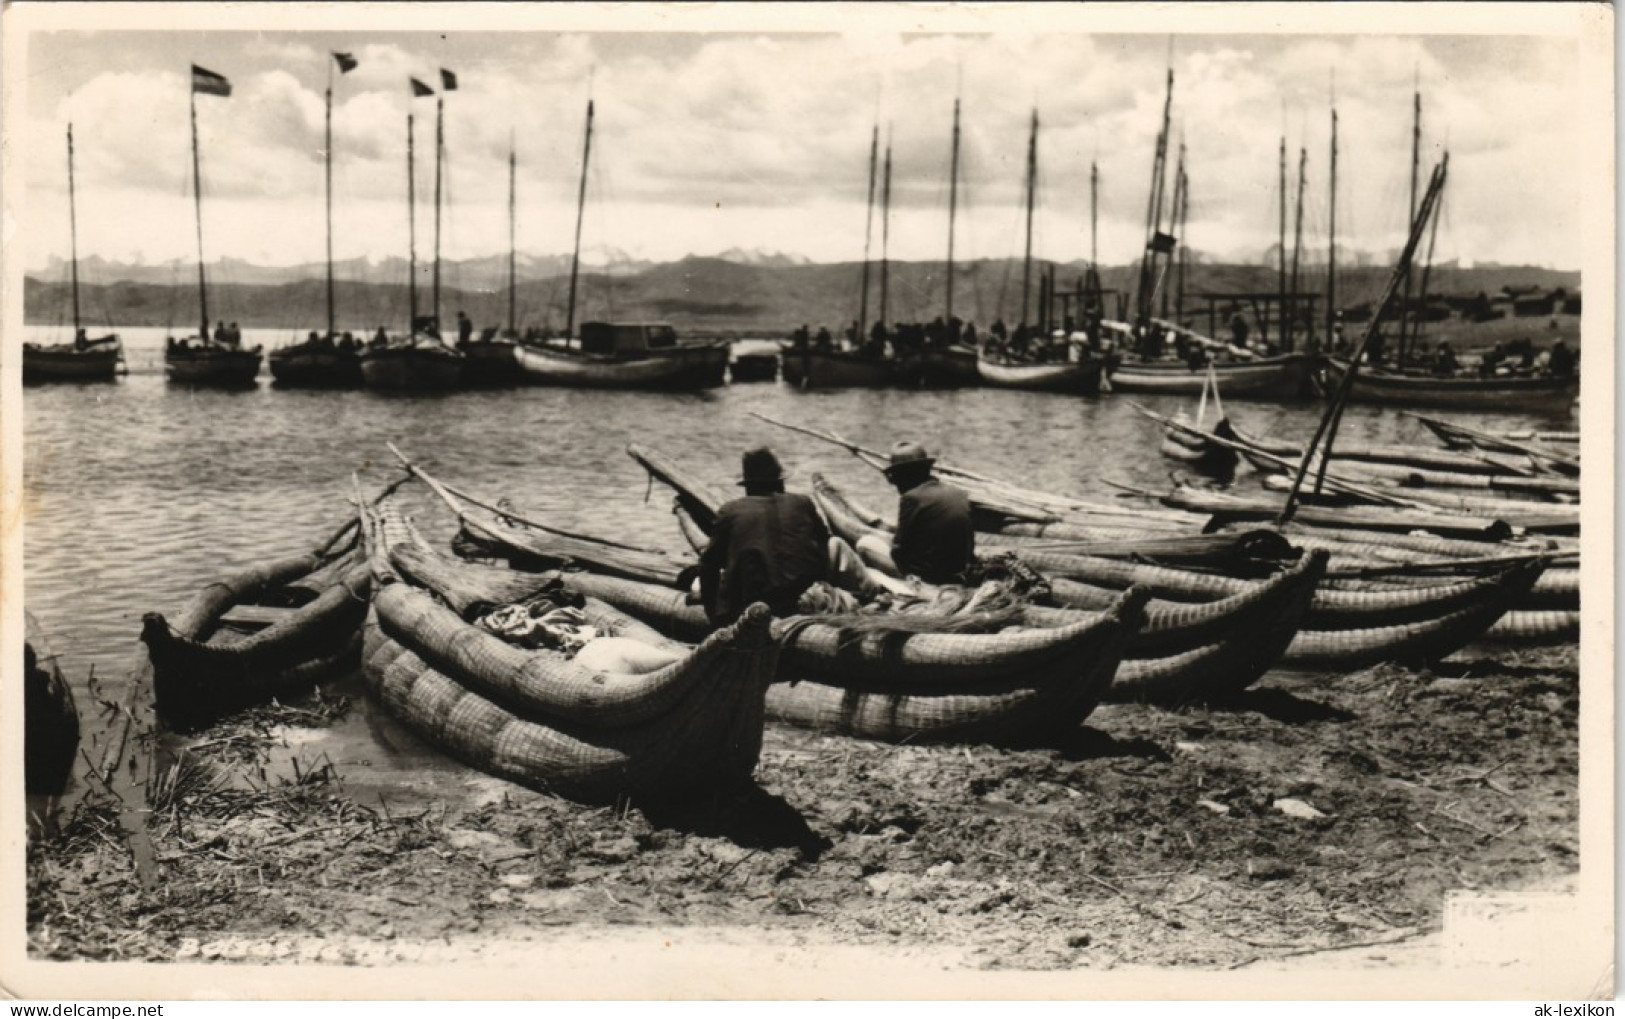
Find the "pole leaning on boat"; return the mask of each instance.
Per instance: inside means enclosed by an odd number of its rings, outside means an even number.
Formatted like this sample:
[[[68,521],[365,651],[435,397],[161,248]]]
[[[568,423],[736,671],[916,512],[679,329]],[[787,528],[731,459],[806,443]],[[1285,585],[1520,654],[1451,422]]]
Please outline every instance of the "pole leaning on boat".
[[[960,100],[956,97],[954,105],[951,152],[948,238],[946,274],[946,298],[945,321],[952,325],[953,319],[955,224],[957,205],[957,187],[959,163],[960,133]]]
[[[81,325],[77,245],[76,206],[74,175],[74,154],[73,131],[71,121],[67,128],[68,187],[69,192],[72,313],[75,339],[79,336]]]

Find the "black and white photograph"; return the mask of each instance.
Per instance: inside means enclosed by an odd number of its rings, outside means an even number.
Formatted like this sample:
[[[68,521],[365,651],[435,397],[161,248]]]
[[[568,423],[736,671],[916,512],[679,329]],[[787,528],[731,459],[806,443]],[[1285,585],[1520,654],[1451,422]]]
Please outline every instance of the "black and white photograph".
[[[0,987],[30,999],[1614,999],[1614,15],[1606,4],[20,4],[4,10],[3,508],[4,737]]]

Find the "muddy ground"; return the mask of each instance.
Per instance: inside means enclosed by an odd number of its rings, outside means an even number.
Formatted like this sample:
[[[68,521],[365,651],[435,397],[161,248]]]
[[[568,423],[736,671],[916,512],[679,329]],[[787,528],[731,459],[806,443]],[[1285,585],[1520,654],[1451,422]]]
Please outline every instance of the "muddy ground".
[[[192,755],[206,766],[179,770],[149,821],[160,874],[153,891],[138,885],[111,811],[90,800],[29,852],[28,941],[37,959],[388,961],[388,946],[456,939],[534,938],[539,930],[723,928],[778,944],[955,945],[970,966],[1044,969],[1135,964],[1229,968],[1322,948],[1406,940],[1438,929],[1447,890],[1524,888],[1578,871],[1578,672],[1573,648],[1515,653],[1471,650],[1428,672],[1385,666],[1337,677],[1273,674],[1234,704],[1172,710],[1140,705],[1102,706],[1066,745],[1038,751],[882,745],[770,726],[753,790],[681,808],[586,808],[470,774],[465,798],[405,807],[354,786],[331,761],[305,760],[296,777],[265,764],[358,709],[353,688],[251,712],[205,733]],[[339,945],[386,946],[372,954]]]

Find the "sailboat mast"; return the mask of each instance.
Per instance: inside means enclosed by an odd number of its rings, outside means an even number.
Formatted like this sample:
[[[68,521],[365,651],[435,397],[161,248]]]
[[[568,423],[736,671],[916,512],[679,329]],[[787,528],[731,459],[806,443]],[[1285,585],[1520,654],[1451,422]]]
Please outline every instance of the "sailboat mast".
[[[1098,217],[1098,164],[1092,160],[1090,178],[1090,207],[1091,269],[1098,269],[1098,235],[1097,231]]]
[[[1171,102],[1174,74],[1170,65],[1167,72],[1167,85],[1162,122],[1156,143],[1147,216],[1146,245],[1142,260],[1136,299],[1137,319],[1148,319],[1150,315],[1156,253],[1154,248],[1156,235],[1160,228],[1163,188],[1165,182],[1166,160],[1171,118]]]
[[[195,98],[195,90],[189,94],[194,182],[194,190],[198,255],[198,275],[200,310],[200,339],[207,340],[209,335],[208,324],[208,315],[204,265],[203,227],[201,205],[201,180],[199,146]]]
[[[590,98],[587,107],[583,160],[578,196],[578,213],[575,233],[570,282],[568,296],[566,329],[564,334],[567,340],[573,333],[580,258],[580,247],[591,140],[594,109],[593,102]]]
[[[1417,191],[1421,129],[1421,106],[1419,87],[1413,93],[1413,137],[1408,224],[1415,222],[1417,209]],[[1399,319],[1400,364],[1403,366],[1409,346],[1416,339],[1417,325],[1412,316],[1412,280],[1407,267],[1407,274],[1404,281],[1403,296]]]
[[[1176,163],[1175,181],[1172,199],[1170,204],[1169,219],[1170,231],[1177,236],[1183,232],[1179,222],[1180,209],[1183,199],[1183,191],[1185,176],[1184,164],[1185,146],[1182,141],[1179,150],[1179,154]],[[1167,318],[1170,306],[1170,292],[1164,288],[1161,297],[1161,316]]]
[[[1021,318],[1022,323],[1028,323],[1029,288],[1032,253],[1033,223],[1036,183],[1036,150],[1039,121],[1036,107],[1032,115],[1027,164],[1026,227],[1026,237],[1024,255]]]
[[[888,137],[888,145],[885,153],[883,175],[881,209],[882,247],[880,269],[880,289],[878,319],[883,324],[888,318],[889,274],[889,210],[892,164],[890,137]]]
[[[1425,308],[1439,222],[1442,217],[1443,197],[1442,192],[1436,200],[1430,229],[1427,252],[1424,260],[1423,269],[1417,293],[1418,306]],[[1442,163],[1447,169],[1449,155],[1447,150],[1443,155]]]
[[[1326,341],[1329,347],[1335,340],[1336,310],[1336,201],[1337,191],[1336,180],[1338,148],[1337,143],[1338,117],[1334,106],[1331,115],[1329,190],[1329,236],[1326,319]]]
[[[406,335],[410,336],[414,329],[418,327],[418,174],[413,159],[413,119],[409,111],[406,115],[406,301],[410,305],[406,319]]]
[[[1299,269],[1302,243],[1304,194],[1306,182],[1306,169],[1307,153],[1305,148],[1300,148],[1299,172],[1295,214],[1294,243],[1290,280],[1289,319],[1292,325],[1287,334],[1289,338],[1297,323],[1297,309],[1299,286]]]
[[[327,335],[332,336],[335,330],[332,207],[332,88],[330,82],[325,94],[325,140],[324,144],[325,170],[326,269]]]
[[[853,337],[853,342],[860,345],[863,341],[867,311],[873,212],[875,196],[878,149],[878,123],[873,128],[870,153],[864,249],[860,288],[860,304],[858,317]]]
[[[960,131],[960,100],[956,98],[954,105],[951,154],[949,226],[946,277],[946,321],[951,325],[953,318],[954,249],[957,196],[957,181],[959,165]]]
[[[1178,259],[1176,317],[1183,324],[1184,318],[1188,249],[1184,239],[1188,221],[1189,189],[1189,181],[1188,176],[1182,165],[1179,176],[1180,199],[1178,213]]]
[[[515,231],[516,207],[516,157],[512,137],[510,143],[509,174],[509,237],[508,280],[508,332],[516,335],[516,235]]]
[[[74,177],[74,155],[72,126],[70,122],[67,129],[68,182],[69,189],[70,227],[71,286],[74,333],[76,339],[81,327],[77,249],[76,204]]]
[[[1279,224],[1278,247],[1278,313],[1280,320],[1280,338],[1284,349],[1290,338],[1290,326],[1285,313],[1287,278],[1286,260],[1287,182],[1287,170],[1286,139],[1284,133],[1280,139],[1279,158]]]
[[[435,332],[439,336],[441,321],[441,212],[442,172],[444,160],[443,117],[444,96],[437,96],[436,139],[435,210],[434,221],[434,256],[432,280],[432,309]]]

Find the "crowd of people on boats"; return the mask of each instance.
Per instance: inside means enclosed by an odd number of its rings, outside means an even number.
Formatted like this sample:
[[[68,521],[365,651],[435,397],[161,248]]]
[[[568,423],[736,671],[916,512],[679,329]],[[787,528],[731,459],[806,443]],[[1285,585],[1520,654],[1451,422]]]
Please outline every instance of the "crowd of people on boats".
[[[1032,362],[1064,361],[1072,358],[1079,345],[1100,350],[1110,346],[1110,340],[1101,341],[1098,330],[1083,331],[1070,315],[1051,330],[1022,322],[1012,329],[999,317],[982,333],[974,322],[955,317],[949,319],[939,316],[929,322],[900,322],[890,325],[878,320],[864,334],[856,321],[847,326],[838,340],[828,327],[820,325],[815,334],[806,323],[791,332],[789,352],[842,353],[879,360],[893,359],[904,360],[930,350],[957,348],[976,350],[988,357],[1009,361]]]
[[[692,595],[716,626],[731,623],[753,602],[764,602],[781,618],[806,612],[809,598],[823,611],[852,611],[875,595],[918,596],[917,581],[930,585],[963,583],[976,561],[969,494],[938,479],[933,470],[936,458],[917,442],[901,441],[893,447],[884,473],[899,493],[896,529],[889,541],[871,535],[860,538],[855,546],[830,533],[811,497],[786,491],[787,474],[774,452],[764,445],[742,454],[739,484],[746,492],[720,507],[707,548],[687,579]]]
[[[211,346],[219,349],[242,350],[242,332],[236,321],[228,324],[222,320],[218,321],[211,335],[207,330],[200,336],[177,339],[173,337],[167,338],[166,347],[171,352],[175,351],[207,348]]]

